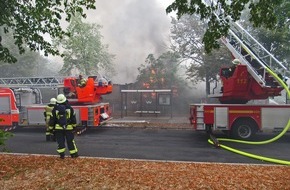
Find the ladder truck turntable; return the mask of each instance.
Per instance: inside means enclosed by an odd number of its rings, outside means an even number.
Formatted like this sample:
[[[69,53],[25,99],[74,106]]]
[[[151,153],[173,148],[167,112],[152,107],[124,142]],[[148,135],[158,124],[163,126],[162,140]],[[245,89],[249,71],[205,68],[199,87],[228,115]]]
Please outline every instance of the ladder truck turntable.
[[[45,123],[43,114],[46,104],[42,104],[42,96],[39,88],[48,88],[53,89],[57,92],[62,93],[65,95],[75,111],[77,120],[77,127],[82,132],[88,127],[97,127],[111,119],[111,111],[108,103],[101,103],[101,95],[111,94],[112,90],[112,83],[104,78],[99,78],[96,76],[89,76],[86,84],[83,88],[78,85],[79,81],[78,77],[27,77],[5,78],[0,78],[0,129],[7,131],[18,127],[45,126]]]
[[[220,69],[220,85],[216,85],[212,92],[208,97],[218,99],[221,104],[215,104],[203,103],[190,105],[190,115],[189,120],[195,130],[200,131],[206,131],[210,133],[213,131],[223,131],[229,133],[232,137],[240,139],[250,139],[259,131],[281,131],[287,124],[290,117],[290,104],[249,104],[250,100],[265,100],[271,97],[281,96],[284,87],[268,72],[269,68],[274,73],[279,71],[278,75],[286,84],[285,76],[289,75],[287,68],[262,46],[259,42],[237,23],[231,23],[231,25],[228,36],[222,38],[221,40],[231,52],[234,58],[239,59],[240,63],[231,74],[229,68],[224,67]],[[220,87],[219,93],[214,91]],[[288,98],[286,93],[286,103]]]

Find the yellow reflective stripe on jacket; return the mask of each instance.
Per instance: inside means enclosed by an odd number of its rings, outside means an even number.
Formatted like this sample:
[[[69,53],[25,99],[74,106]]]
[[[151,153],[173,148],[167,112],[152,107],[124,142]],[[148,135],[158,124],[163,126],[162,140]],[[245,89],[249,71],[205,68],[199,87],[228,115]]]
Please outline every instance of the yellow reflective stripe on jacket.
[[[70,109],[66,109],[66,115],[68,121],[70,119],[71,111]],[[59,113],[58,115],[59,111],[57,109],[56,112],[56,117],[59,118]]]
[[[52,111],[54,107],[55,106],[47,106],[46,105],[45,110],[47,117],[48,115],[52,116]]]
[[[71,111],[68,107],[68,109],[66,109],[66,115],[67,121],[69,121],[71,116]],[[75,127],[71,124],[67,124],[67,125],[65,129],[66,130],[73,130],[74,128]],[[64,129],[63,127],[58,124],[56,124],[55,127],[56,130],[64,130]],[[59,112],[60,111],[56,110],[56,117],[59,118]]]
[[[53,115],[52,116],[52,111],[54,107],[55,106],[49,106],[49,105],[45,107],[45,113],[46,117],[45,120],[47,124],[48,124],[48,123],[50,119]]]
[[[67,125],[65,130],[73,130],[74,128],[72,124],[69,124]],[[64,130],[64,128],[58,124],[55,125],[55,130]]]

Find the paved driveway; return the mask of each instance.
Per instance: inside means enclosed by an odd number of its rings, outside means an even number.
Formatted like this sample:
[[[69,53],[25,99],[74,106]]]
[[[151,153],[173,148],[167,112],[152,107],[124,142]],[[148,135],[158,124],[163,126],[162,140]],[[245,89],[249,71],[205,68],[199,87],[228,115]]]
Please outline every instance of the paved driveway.
[[[208,136],[204,133],[191,130],[180,130],[152,128],[127,128],[105,127],[99,127],[99,128],[88,130],[80,136],[76,136],[76,142],[81,156],[115,158],[121,158],[155,160],[180,161],[212,162],[229,163],[253,163],[262,164],[266,162],[245,157],[226,150],[214,147],[207,142]],[[6,142],[6,147],[10,152],[14,153],[47,154],[56,155],[56,142],[45,142],[44,129],[28,128],[26,129],[18,129],[13,137]],[[250,145],[231,143],[224,143],[235,148],[252,153],[279,159],[290,160],[290,153],[289,149],[290,141],[290,136],[287,134],[275,143],[264,145]],[[272,138],[275,134],[259,134],[257,140]]]

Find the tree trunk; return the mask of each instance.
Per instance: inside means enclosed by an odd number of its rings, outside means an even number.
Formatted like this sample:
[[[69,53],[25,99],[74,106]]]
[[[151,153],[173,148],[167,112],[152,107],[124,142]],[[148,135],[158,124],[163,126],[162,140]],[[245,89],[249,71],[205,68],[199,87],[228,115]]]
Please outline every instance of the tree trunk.
[[[206,85],[206,95],[209,95],[210,93],[210,84],[208,74],[206,73],[205,81]]]
[[[206,76],[205,74],[206,78],[205,76],[206,90],[206,102],[211,102],[211,98],[208,98],[208,95],[210,95],[210,89],[211,91],[210,86],[209,78],[210,78],[208,73],[206,71]]]

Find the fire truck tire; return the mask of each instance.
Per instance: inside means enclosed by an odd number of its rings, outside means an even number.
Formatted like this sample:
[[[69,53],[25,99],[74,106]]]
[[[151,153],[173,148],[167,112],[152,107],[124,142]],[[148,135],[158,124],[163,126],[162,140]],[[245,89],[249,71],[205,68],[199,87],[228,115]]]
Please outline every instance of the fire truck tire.
[[[240,119],[235,122],[232,127],[231,134],[233,138],[246,140],[251,139],[254,137],[257,131],[257,124],[255,122],[248,118],[242,118],[244,119]]]

